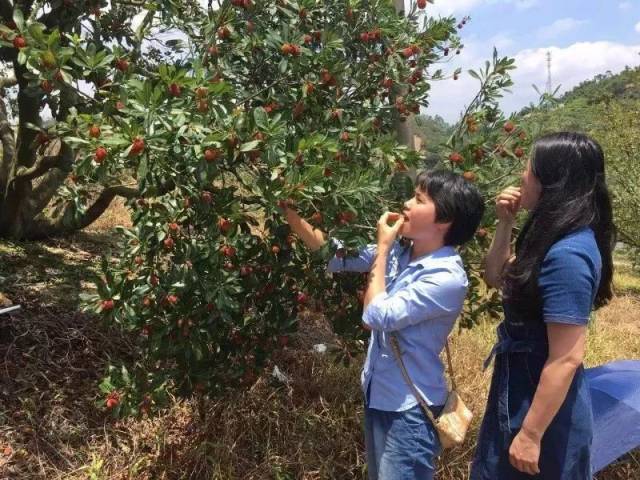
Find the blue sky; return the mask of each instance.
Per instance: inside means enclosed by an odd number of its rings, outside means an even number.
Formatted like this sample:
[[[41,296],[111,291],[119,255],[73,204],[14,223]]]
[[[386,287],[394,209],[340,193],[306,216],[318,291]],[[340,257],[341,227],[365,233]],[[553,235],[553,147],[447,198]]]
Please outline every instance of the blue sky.
[[[554,86],[561,85],[561,93],[598,73],[621,71],[625,65],[635,66],[640,64],[640,0],[435,0],[435,4],[428,4],[426,11],[432,15],[471,16],[471,20],[460,33],[466,48],[447,68],[463,67],[463,71],[480,66],[491,54],[494,45],[501,55],[515,56],[518,68],[513,75],[515,83],[512,94],[507,94],[501,105],[508,112],[514,111],[538,99],[531,83],[544,87],[546,80],[546,51],[552,52],[552,79]],[[439,114],[449,121],[455,121],[476,90],[477,81],[465,74],[457,82],[445,81],[434,84],[430,107],[425,112],[432,115]]]

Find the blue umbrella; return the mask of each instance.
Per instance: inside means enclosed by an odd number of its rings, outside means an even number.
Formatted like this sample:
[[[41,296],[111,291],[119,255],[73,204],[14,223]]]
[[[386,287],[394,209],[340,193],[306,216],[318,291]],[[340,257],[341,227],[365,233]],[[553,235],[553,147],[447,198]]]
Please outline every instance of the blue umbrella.
[[[640,361],[634,360],[625,360],[610,363],[586,370],[586,376],[589,383],[592,400],[594,421],[594,433],[592,453],[592,465],[593,473],[597,472],[623,455],[640,445]]]

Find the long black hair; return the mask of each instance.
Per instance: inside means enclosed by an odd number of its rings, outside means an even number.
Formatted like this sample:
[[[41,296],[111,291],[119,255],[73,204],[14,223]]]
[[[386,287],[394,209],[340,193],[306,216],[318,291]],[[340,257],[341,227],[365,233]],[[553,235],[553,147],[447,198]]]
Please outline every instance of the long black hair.
[[[604,154],[599,144],[586,135],[572,132],[561,132],[543,136],[535,142],[531,159],[531,171],[542,187],[538,202],[529,215],[516,241],[516,259],[506,272],[505,281],[505,292],[507,296],[516,299],[531,298],[537,294],[537,279],[543,259],[553,244],[567,234],[582,227],[589,227],[593,230],[602,261],[601,280],[595,300],[596,308],[606,304],[612,296],[612,284],[613,266],[612,253],[616,239],[610,196],[605,181]]]

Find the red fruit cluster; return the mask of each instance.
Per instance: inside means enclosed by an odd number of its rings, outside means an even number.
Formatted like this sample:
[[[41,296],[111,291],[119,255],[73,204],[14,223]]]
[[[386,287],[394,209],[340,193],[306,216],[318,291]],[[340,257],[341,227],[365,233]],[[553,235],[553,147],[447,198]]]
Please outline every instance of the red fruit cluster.
[[[231,4],[234,6],[244,8],[246,9],[251,7],[252,5],[252,1],[250,0],[231,0]]]
[[[519,158],[523,157],[525,152],[523,148],[521,147],[516,147],[514,150],[514,152],[515,156]]]
[[[416,55],[420,53],[420,47],[416,44],[406,47],[402,50],[402,55],[406,58],[408,58],[414,55]]]
[[[299,45],[295,44],[288,43],[284,43],[281,47],[281,51],[283,55],[288,55],[297,56],[301,53],[301,49]]]
[[[380,40],[381,36],[381,32],[379,28],[377,28],[372,31],[362,32],[359,37],[360,39],[363,43],[367,43]]]
[[[427,0],[417,0],[417,5],[419,9],[425,9],[427,5]]]

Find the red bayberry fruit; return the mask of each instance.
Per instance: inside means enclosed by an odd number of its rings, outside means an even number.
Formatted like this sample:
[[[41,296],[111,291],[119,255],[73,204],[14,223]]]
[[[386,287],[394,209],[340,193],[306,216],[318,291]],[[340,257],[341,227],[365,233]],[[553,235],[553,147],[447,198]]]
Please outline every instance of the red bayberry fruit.
[[[95,162],[99,164],[103,162],[107,156],[108,154],[107,149],[101,146],[96,149],[94,157],[95,158]]]
[[[228,39],[230,37],[231,33],[228,27],[224,26],[223,26],[218,29],[217,33],[218,37],[222,40]]]
[[[225,218],[220,218],[218,221],[218,227],[223,234],[228,232],[231,228],[233,223],[229,220]]]
[[[206,149],[204,153],[204,157],[206,161],[210,163],[215,162],[218,157],[219,153],[219,151],[215,149]]]
[[[167,237],[163,242],[164,248],[167,250],[172,250],[175,244],[175,242],[172,237]]]
[[[200,197],[204,204],[211,204],[213,199],[211,193],[207,191],[205,191],[201,193]]]
[[[453,163],[455,164],[459,164],[463,163],[464,159],[460,153],[456,152],[452,152],[449,156],[449,160]]]
[[[128,70],[129,66],[129,62],[125,59],[121,58],[123,59],[118,59],[116,62],[116,68],[122,72],[126,72]]]
[[[120,402],[120,396],[118,392],[114,391],[108,394],[106,401],[106,405],[107,409],[112,409],[118,406]]]
[[[504,130],[506,133],[510,133],[515,129],[515,125],[510,121],[507,121],[504,125]]]
[[[93,138],[99,138],[101,134],[101,131],[98,125],[92,125],[89,130],[89,136]]]
[[[180,96],[181,92],[181,87],[176,83],[171,83],[168,89],[170,95],[176,97]]]
[[[16,49],[21,49],[26,47],[27,43],[25,38],[21,36],[16,36],[13,40],[13,44]]]
[[[53,84],[47,79],[43,80],[42,81],[40,84],[41,89],[47,94],[52,92],[54,88]]]
[[[132,143],[132,145],[130,151],[130,155],[134,156],[139,154],[143,152],[145,148],[145,144],[144,140],[140,137],[136,137]]]
[[[477,177],[475,173],[471,171],[465,171],[463,174],[463,178],[468,181],[473,182],[475,181]]]

